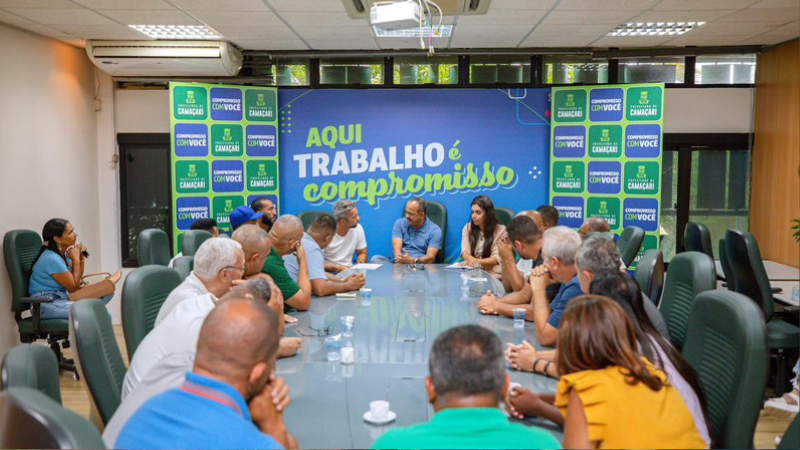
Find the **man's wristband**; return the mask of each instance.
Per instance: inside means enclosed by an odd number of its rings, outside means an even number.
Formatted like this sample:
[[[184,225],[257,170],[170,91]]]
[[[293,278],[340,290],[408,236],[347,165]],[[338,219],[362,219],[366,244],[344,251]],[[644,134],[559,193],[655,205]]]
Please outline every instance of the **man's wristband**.
[[[540,359],[534,359],[531,372],[536,373],[536,367]]]
[[[549,370],[548,370],[551,363],[551,361],[547,361],[544,367],[544,369],[543,374],[547,377],[549,377]]]

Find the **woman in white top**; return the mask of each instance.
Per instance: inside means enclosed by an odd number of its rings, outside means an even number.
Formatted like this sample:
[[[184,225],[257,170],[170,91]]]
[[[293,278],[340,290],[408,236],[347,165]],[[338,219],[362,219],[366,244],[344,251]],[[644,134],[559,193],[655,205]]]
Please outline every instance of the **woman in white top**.
[[[462,233],[462,249],[461,256],[463,260],[463,265],[474,267],[479,267],[487,271],[498,274],[501,272],[501,261],[497,245],[498,241],[506,234],[506,228],[499,223],[492,201],[488,196],[481,195],[474,198],[471,204],[471,221],[464,226]]]

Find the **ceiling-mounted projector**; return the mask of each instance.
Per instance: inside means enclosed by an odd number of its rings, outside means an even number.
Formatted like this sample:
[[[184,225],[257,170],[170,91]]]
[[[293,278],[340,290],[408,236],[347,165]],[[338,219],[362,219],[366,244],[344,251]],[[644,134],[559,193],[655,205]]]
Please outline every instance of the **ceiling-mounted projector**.
[[[413,28],[419,26],[421,13],[418,1],[410,1],[390,2],[381,2],[373,4],[370,10],[370,25],[386,30],[397,30]]]

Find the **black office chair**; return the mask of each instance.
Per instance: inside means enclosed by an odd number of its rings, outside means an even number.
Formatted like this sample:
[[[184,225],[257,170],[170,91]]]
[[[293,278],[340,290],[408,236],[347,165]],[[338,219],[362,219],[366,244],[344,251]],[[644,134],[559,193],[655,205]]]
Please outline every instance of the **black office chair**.
[[[756,239],[751,233],[728,229],[725,237],[726,249],[735,282],[735,290],[740,293],[754,300],[761,310],[767,326],[770,348],[776,358],[776,367],[775,390],[778,396],[784,394],[787,383],[787,364],[790,363],[787,351],[800,348],[800,327],[774,316],[774,304],[773,293]]]
[[[41,304],[53,301],[49,299],[29,297],[29,282],[33,264],[37,257],[43,242],[38,233],[30,230],[13,230],[5,234],[3,242],[3,249],[5,262],[12,288],[11,307],[18,326],[20,341],[24,343],[30,343],[39,339],[46,339],[58,361],[60,369],[74,372],[77,379],[77,373],[74,363],[63,356],[62,347],[69,348],[68,338],[69,334],[67,320],[59,319],[40,319]]]
[[[664,264],[662,251],[652,249],[645,252],[637,265],[635,273],[635,279],[639,285],[642,291],[655,305],[659,304],[664,281]]]
[[[34,344],[21,344],[9,350],[3,358],[0,373],[0,386],[5,390],[15,387],[27,387],[39,390],[60,404],[61,400],[58,363],[52,352],[46,347]]]
[[[704,224],[695,222],[687,222],[684,234],[684,251],[695,251],[703,253],[714,259],[714,256],[712,247],[710,230]]]
[[[722,268],[726,283],[728,290],[736,292],[736,288],[734,275],[731,266],[727,253],[725,240],[724,238],[719,240],[718,252],[720,264]]]

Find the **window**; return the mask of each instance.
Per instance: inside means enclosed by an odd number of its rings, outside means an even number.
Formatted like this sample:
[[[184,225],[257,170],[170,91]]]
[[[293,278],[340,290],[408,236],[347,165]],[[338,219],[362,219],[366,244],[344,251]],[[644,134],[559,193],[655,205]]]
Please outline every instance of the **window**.
[[[664,256],[665,261],[670,260],[676,253],[676,246],[677,242],[676,237],[677,224],[678,188],[678,152],[674,151],[664,151],[662,161],[662,182],[661,205],[661,229],[660,248]]]
[[[477,84],[519,84],[531,82],[531,61],[529,57],[497,57],[475,56],[470,58],[470,83]]]
[[[664,57],[658,58],[621,59],[619,63],[620,77],[620,83],[644,83],[653,82],[676,83],[684,83],[685,73],[685,61],[683,57]]]
[[[701,56],[696,58],[695,69],[695,84],[753,84],[755,81],[756,55],[750,54],[748,55]]]
[[[458,83],[458,61],[457,57],[436,57],[432,58],[424,57],[417,58],[413,57],[396,57],[394,60],[394,83],[403,85],[430,84],[445,85]]]
[[[120,154],[121,217],[121,235],[123,267],[138,267],[138,234],[144,229],[157,228],[164,230],[172,240],[171,189],[171,172],[169,134],[122,134],[118,135]]]
[[[608,83],[608,62],[605,60],[594,60],[590,57],[572,56],[544,56],[544,84],[571,84],[575,83],[596,84]]]
[[[273,66],[274,78],[278,86],[298,86],[309,85],[309,75],[308,77],[309,64],[309,60],[279,60],[276,66]]]
[[[379,85],[383,83],[383,59],[361,60],[324,59],[320,61],[320,84]]]

